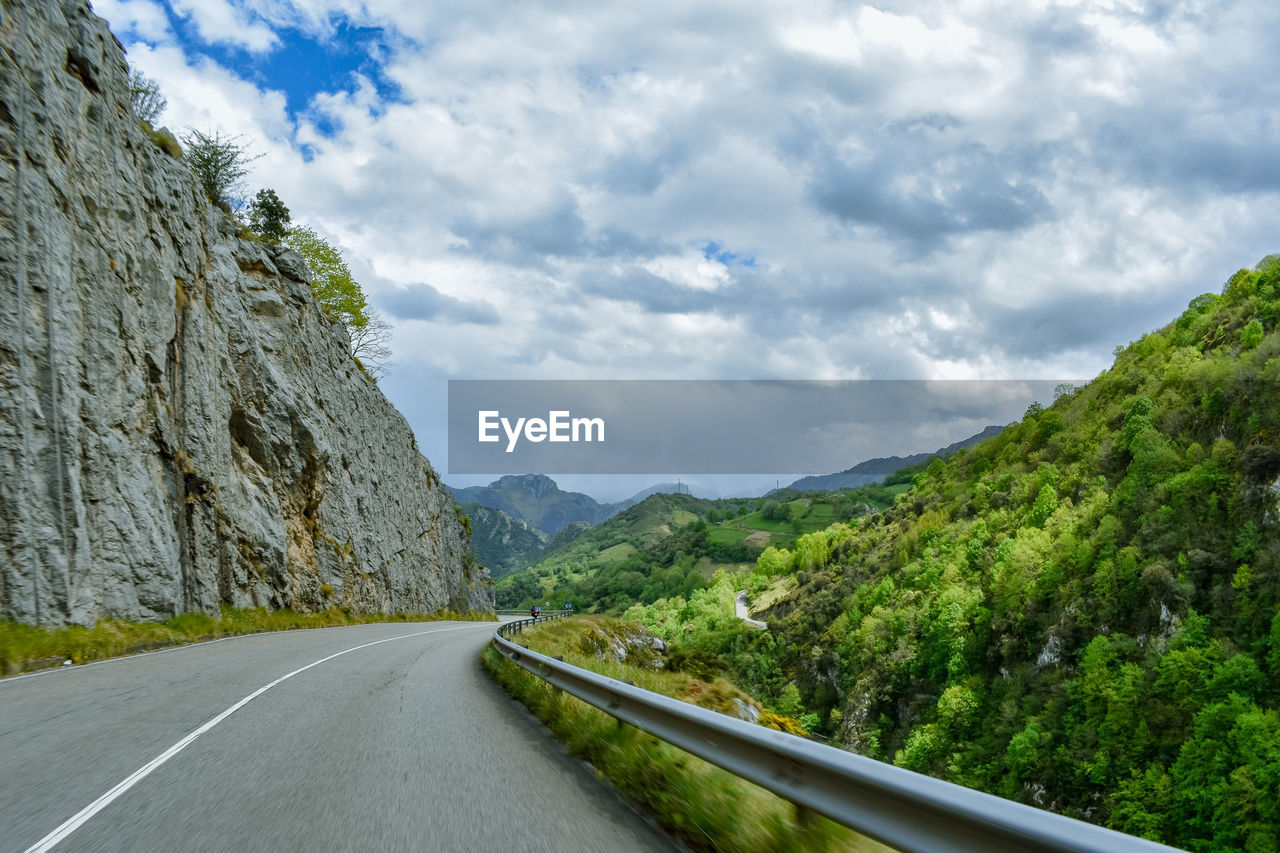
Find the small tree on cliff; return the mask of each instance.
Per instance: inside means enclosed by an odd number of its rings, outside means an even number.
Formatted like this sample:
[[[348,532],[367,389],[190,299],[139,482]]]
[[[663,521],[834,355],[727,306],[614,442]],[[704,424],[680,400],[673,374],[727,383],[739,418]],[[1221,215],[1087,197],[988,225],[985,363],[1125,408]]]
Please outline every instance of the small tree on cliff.
[[[278,242],[284,239],[291,219],[289,210],[273,190],[267,188],[258,191],[249,207],[251,229],[265,239]]]
[[[154,124],[167,105],[167,100],[161,95],[158,82],[135,69],[130,69],[129,80],[131,106],[136,116],[149,124]]]
[[[186,159],[200,183],[208,199],[228,212],[234,207],[242,206],[243,201],[239,194],[242,180],[249,172],[248,165],[265,155],[249,156],[247,146],[237,143],[240,136],[224,137],[216,130],[211,135],[192,128],[182,141],[186,150]]]
[[[391,325],[376,309],[369,307],[366,312],[369,320],[363,328],[348,328],[351,342],[351,354],[375,380],[389,373],[392,364],[390,347]]]
[[[330,318],[341,321],[350,329],[364,328],[369,322],[367,301],[362,289],[352,276],[346,263],[338,250],[312,229],[305,226],[293,226],[286,231],[283,242],[302,256],[312,274],[312,289],[322,309]]]
[[[362,289],[352,276],[348,266],[338,250],[312,229],[304,226],[293,226],[285,232],[282,242],[299,253],[305,259],[312,276],[312,289],[322,309],[330,318],[341,321],[347,329],[351,354],[368,374],[375,379],[387,373],[391,365],[389,344],[391,327],[389,323],[369,305]]]

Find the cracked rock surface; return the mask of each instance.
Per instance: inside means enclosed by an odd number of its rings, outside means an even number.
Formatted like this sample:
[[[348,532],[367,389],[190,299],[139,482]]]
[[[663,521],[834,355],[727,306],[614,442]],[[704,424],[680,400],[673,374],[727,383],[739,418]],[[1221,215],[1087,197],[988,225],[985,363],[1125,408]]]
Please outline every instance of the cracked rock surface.
[[[93,624],[98,618],[161,619],[187,611],[215,611],[222,604],[314,610],[344,605],[357,612],[492,609],[492,585],[485,570],[472,564],[452,498],[418,448],[408,424],[349,356],[346,331],[323,315],[311,293],[301,257],[277,246],[239,238],[237,226],[204,198],[186,164],[157,147],[131,112],[124,49],[86,3],[60,0],[5,1],[0,26],[0,407],[0,618],[47,624]]]

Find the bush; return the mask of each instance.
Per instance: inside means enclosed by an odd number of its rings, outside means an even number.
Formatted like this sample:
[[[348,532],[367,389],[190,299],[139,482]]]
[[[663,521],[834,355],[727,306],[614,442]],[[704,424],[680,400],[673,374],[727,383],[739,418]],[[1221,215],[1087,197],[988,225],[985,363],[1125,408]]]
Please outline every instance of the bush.
[[[167,100],[161,95],[158,83],[141,72],[135,69],[131,69],[129,75],[130,97],[131,107],[138,118],[150,125],[154,124],[167,105]]]
[[[289,210],[273,190],[268,188],[258,191],[249,207],[250,227],[263,238],[275,242],[283,241],[291,219]]]
[[[326,315],[345,324],[349,328],[363,328],[369,321],[367,300],[360,285],[355,281],[345,260],[337,249],[312,229],[304,226],[293,226],[285,232],[283,242],[303,257],[311,274],[313,292]]]
[[[242,199],[239,195],[242,180],[248,173],[248,165],[264,155],[249,156],[246,146],[237,143],[239,136],[223,138],[217,130],[210,135],[191,128],[189,134],[183,138],[189,163],[207,198],[212,202],[226,209],[242,206]]]

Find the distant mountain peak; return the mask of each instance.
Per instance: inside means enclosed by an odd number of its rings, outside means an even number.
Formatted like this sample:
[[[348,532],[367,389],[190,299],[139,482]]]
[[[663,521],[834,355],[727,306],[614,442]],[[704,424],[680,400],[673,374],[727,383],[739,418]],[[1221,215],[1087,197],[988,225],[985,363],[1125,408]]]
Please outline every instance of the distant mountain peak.
[[[788,488],[799,490],[824,490],[854,488],[878,482],[901,469],[927,461],[935,457],[947,458],[962,449],[972,446],[1001,433],[1005,427],[991,424],[977,434],[932,452],[919,453],[904,457],[894,456],[869,459],[835,474],[805,476],[795,481]]]
[[[505,489],[518,489],[526,491],[538,499],[544,495],[562,491],[556,482],[548,476],[543,474],[524,474],[522,475],[505,475],[489,484],[488,488]]]
[[[579,520],[595,524],[612,516],[616,511],[612,505],[602,505],[587,494],[563,491],[551,477],[540,474],[504,475],[488,485],[451,489],[458,503],[476,503],[501,511],[514,518],[523,520],[539,530],[553,535],[568,524]]]

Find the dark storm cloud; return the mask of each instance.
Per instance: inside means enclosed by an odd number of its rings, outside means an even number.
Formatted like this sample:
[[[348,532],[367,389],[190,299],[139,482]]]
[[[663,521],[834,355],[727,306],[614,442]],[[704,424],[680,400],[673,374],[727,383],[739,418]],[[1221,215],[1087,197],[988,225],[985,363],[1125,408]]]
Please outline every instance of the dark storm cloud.
[[[566,196],[549,205],[526,212],[489,211],[481,217],[464,216],[452,222],[451,231],[468,242],[456,251],[506,263],[538,265],[546,256],[561,257],[578,255],[586,249],[585,224],[574,200]]]
[[[1266,114],[1238,117],[1232,122],[1204,127],[1190,126],[1186,115],[1158,113],[1127,117],[1126,123],[1109,122],[1098,134],[1101,158],[1111,169],[1143,184],[1168,187],[1184,195],[1269,193],[1280,191],[1280,121]]]
[[[494,325],[500,322],[498,311],[490,303],[479,300],[463,300],[442,293],[429,284],[417,284],[401,290],[391,290],[380,295],[379,304],[395,317],[404,320],[426,320],[483,325]]]
[[[1045,218],[1052,212],[1048,200],[1029,178],[1007,160],[975,142],[943,149],[921,145],[919,133],[913,130],[901,135],[883,136],[875,140],[876,150],[870,155],[851,162],[829,154],[817,163],[808,191],[819,208],[847,223],[871,226],[922,251],[932,251],[951,235],[983,231],[1017,231]]]

